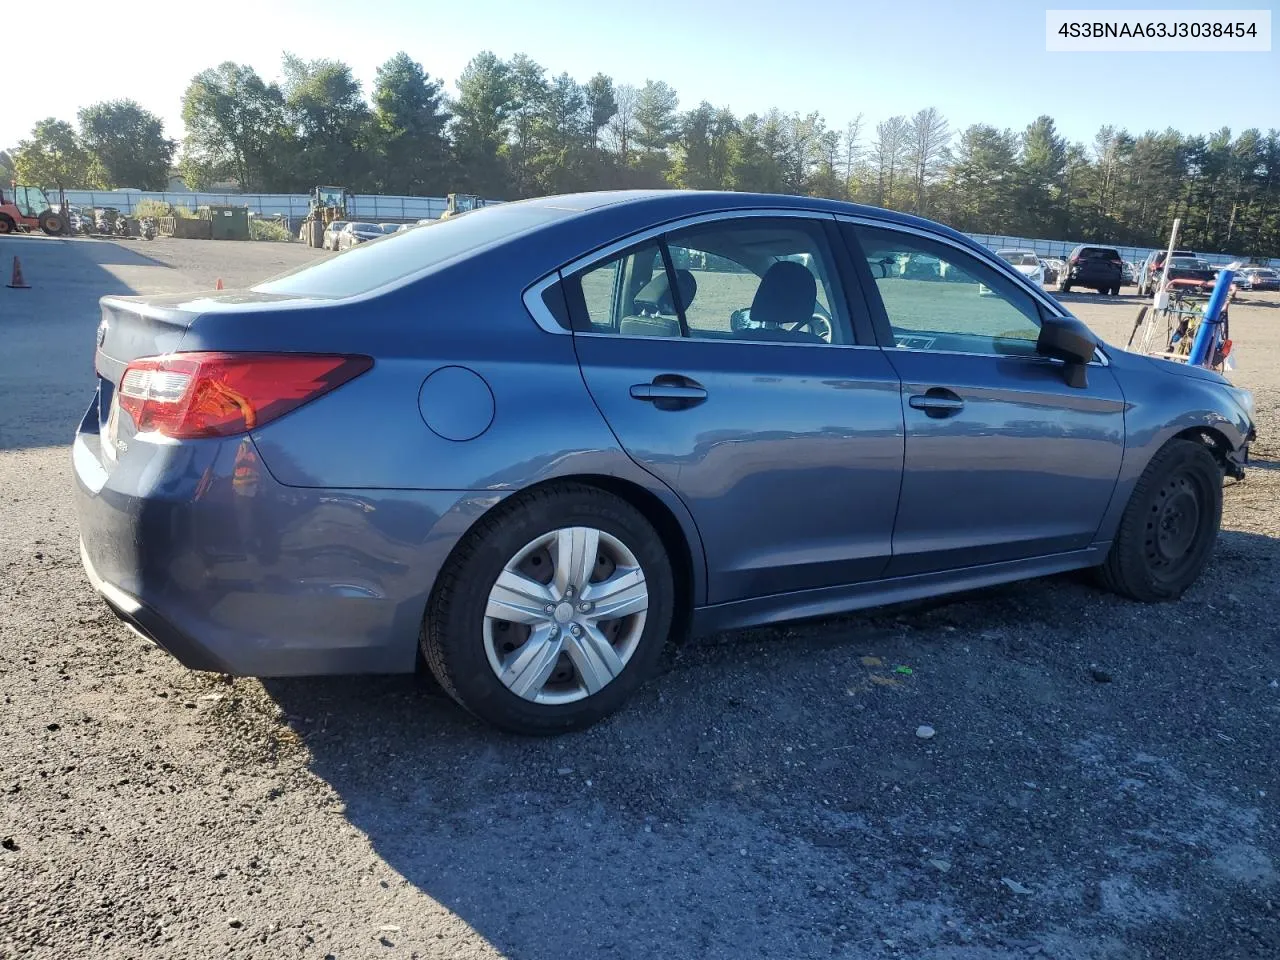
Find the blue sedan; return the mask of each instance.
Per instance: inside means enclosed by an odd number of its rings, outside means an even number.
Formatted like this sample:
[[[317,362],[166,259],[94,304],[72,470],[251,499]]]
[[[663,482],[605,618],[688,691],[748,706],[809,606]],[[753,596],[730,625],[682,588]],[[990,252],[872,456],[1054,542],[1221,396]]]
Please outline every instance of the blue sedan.
[[[1177,599],[1207,564],[1220,525],[1223,474],[1240,477],[1253,433],[1251,396],[1212,372],[1107,347],[1050,296],[985,249],[942,225],[893,212],[810,198],[666,191],[586,194],[504,204],[372,241],[244,291],[143,298],[104,297],[97,337],[95,394],[73,443],[82,557],[89,579],[119,617],[193,669],[262,676],[429,670],[462,706],[502,728],[536,734],[583,727],[616,710],[652,671],[669,638],[846,611],[1080,568],[1096,568],[1105,587],[1140,602]]]

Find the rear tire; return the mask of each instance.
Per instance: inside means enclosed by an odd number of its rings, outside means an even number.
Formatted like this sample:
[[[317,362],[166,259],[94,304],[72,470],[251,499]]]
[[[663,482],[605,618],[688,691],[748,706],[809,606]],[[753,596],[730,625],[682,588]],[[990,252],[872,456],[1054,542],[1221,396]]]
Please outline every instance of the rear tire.
[[[6,235],[16,232],[16,226],[13,220],[7,215],[0,214],[0,235]]]
[[[1098,569],[1102,584],[1111,591],[1140,602],[1175,601],[1196,581],[1211,555],[1220,527],[1222,507],[1222,471],[1208,447],[1196,441],[1172,439],[1155,454],[1134,488],[1106,561]]]
[[[1067,293],[1071,292],[1071,287],[1072,285],[1068,282],[1062,282],[1059,287],[1059,291],[1063,293]]]
[[[671,631],[675,598],[672,568],[661,538],[644,516],[627,502],[590,486],[569,483],[514,496],[483,517],[455,548],[439,577],[428,605],[420,640],[424,660],[443,689],[465,709],[495,726],[520,734],[549,735],[584,728],[614,712],[654,670]],[[560,594],[563,538],[571,531],[594,531],[581,543],[589,553],[584,590]],[[626,572],[647,596],[646,607],[609,620],[598,615],[608,601],[602,585]],[[497,596],[515,596],[523,620],[506,620],[492,612],[517,609],[494,601]],[[517,585],[530,583],[551,592],[551,596],[511,589],[500,595],[499,577]],[[548,665],[538,679],[523,681],[537,658]],[[590,598],[596,595],[598,608],[588,614],[579,612]],[[565,552],[564,567],[573,566]]]

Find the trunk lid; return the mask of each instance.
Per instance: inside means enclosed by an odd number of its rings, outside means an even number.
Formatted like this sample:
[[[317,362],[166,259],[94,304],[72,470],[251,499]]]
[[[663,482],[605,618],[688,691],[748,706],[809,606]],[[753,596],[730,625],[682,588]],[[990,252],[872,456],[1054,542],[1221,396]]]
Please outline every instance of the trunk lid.
[[[163,298],[105,297],[101,301],[101,319],[97,331],[95,369],[100,377],[116,387],[129,362],[140,357],[162,355],[176,351],[196,314],[183,308],[182,302],[191,298],[173,298],[176,303],[165,303]]]
[[[100,462],[109,469],[113,466],[119,452],[127,446],[135,431],[128,417],[120,415],[116,393],[125,370],[130,362],[141,357],[162,355],[176,351],[197,313],[182,308],[182,302],[191,298],[163,298],[105,297],[101,299],[101,319],[97,329],[94,367],[97,376]]]
[[[129,416],[119,411],[117,392],[127,366],[136,359],[194,350],[332,352],[333,332],[308,322],[314,309],[333,304],[330,298],[256,292],[252,289],[142,297],[105,297],[100,301],[101,319],[97,332],[94,366],[97,377],[100,462],[109,471],[137,432]],[[346,336],[355,336],[351,331],[369,328],[345,323],[340,329]],[[262,322],[267,314],[274,320],[270,323]]]

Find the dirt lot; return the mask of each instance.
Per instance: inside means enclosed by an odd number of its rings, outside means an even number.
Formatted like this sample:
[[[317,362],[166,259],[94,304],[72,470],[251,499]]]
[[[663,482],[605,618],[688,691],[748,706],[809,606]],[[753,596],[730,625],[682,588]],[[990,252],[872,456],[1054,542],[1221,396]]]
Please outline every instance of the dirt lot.
[[[67,443],[88,399],[96,298],[103,293],[240,285],[320,254],[294,246],[5,239],[0,260],[20,254],[33,291],[0,290],[0,635],[0,957],[541,958],[1019,958],[1273,958],[1280,955],[1280,839],[1277,825],[1280,670],[1280,296],[1231,310],[1241,381],[1257,393],[1260,437],[1247,481],[1227,488],[1225,530],[1208,573],[1181,603],[1150,608],[1115,600],[1076,576],[1034,581],[935,604],[697,640],[620,715],[587,733],[538,742],[497,735],[412,678],[263,682],[189,673],[118,625],[86,585],[77,554]],[[1124,341],[1137,300],[1070,295],[1071,306],[1109,339]],[[934,740],[916,739],[918,724],[936,727]]]

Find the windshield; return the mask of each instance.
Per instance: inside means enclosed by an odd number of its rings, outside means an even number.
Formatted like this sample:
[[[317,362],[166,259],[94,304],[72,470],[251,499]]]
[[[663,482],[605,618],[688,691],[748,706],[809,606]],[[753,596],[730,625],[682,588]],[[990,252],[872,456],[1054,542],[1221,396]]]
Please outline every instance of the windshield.
[[[25,186],[18,186],[15,190],[15,197],[16,205],[23,216],[34,217],[51,208],[43,191],[39,187]]]
[[[351,224],[351,230],[361,232],[382,232],[378,226],[368,223],[357,222]]]
[[[1039,261],[1037,257],[1033,252],[1025,251],[999,251],[997,256],[1014,266],[1039,266]]]
[[[1206,270],[1211,268],[1206,261],[1194,258],[1174,257],[1170,263],[1171,269],[1194,270]]]
[[[421,273],[455,258],[529,231],[565,215],[563,210],[514,203],[487,207],[469,216],[434,222],[431,230],[410,230],[398,232],[377,243],[355,245],[341,256],[317,261],[253,287],[256,292],[302,296],[339,297],[355,296]]]

